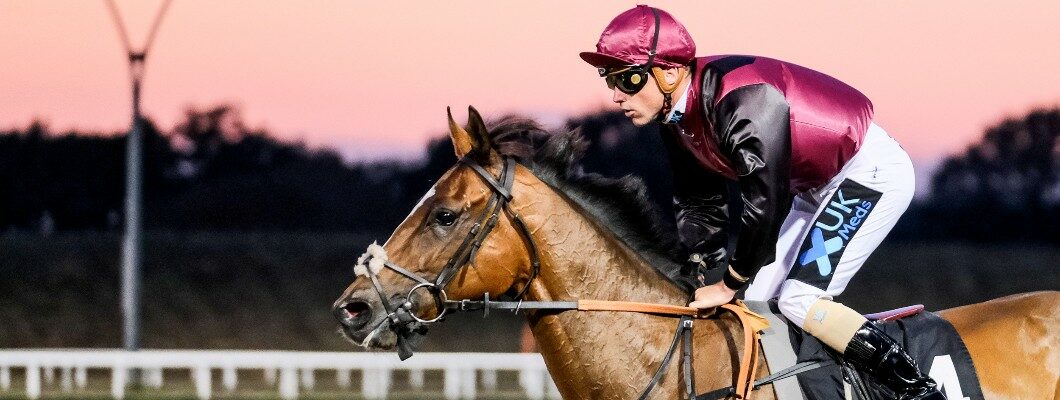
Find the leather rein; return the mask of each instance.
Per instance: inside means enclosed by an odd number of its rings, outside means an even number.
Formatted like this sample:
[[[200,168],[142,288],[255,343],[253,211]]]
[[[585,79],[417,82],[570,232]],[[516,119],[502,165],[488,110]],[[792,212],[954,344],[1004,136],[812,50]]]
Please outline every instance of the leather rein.
[[[484,209],[460,245],[433,282],[390,261],[380,247],[374,253],[371,246],[358,262],[357,274],[368,276],[388,315],[375,326],[388,323],[397,336],[399,358],[404,360],[412,356],[415,346],[425,335],[427,325],[440,321],[449,311],[467,311],[482,310],[487,317],[490,310],[508,310],[517,313],[521,310],[598,311],[634,312],[679,318],[678,326],[667,353],[656,372],[637,399],[646,399],[663,377],[680,342],[682,346],[684,389],[689,399],[698,399],[710,394],[732,394],[744,399],[752,389],[787,376],[784,370],[756,382],[753,375],[758,363],[758,337],[768,322],[739,303],[720,306],[736,314],[745,332],[745,349],[736,385],[696,397],[692,367],[692,335],[693,319],[710,316],[692,307],[650,303],[598,300],[556,301],[526,301],[522,299],[539,273],[541,264],[537,246],[527,226],[518,213],[510,208],[516,165],[515,160],[504,156],[500,176],[496,178],[476,161],[466,156],[458,161],[471,168],[493,191]],[[494,301],[487,292],[482,300],[448,300],[445,290],[459,271],[474,259],[483,242],[496,225],[502,212],[508,216],[523,237],[530,253],[531,271],[524,286],[510,301]],[[378,272],[386,268],[416,283],[399,302],[385,290],[378,277]],[[433,297],[437,313],[433,318],[423,319],[414,312],[413,295],[422,289]]]

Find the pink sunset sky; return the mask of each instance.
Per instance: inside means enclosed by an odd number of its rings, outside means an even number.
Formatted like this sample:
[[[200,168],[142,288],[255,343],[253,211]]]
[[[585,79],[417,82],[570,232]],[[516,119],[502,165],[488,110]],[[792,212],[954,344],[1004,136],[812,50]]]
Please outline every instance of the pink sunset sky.
[[[265,127],[287,139],[336,148],[350,160],[418,156],[426,140],[445,131],[445,106],[453,105],[462,121],[466,104],[473,104],[488,117],[510,112],[528,114],[554,126],[569,116],[612,107],[610,91],[576,53],[593,48],[600,32],[613,16],[637,3],[630,1],[423,1],[230,1],[174,0],[149,57],[143,104],[145,113],[169,130],[187,107],[234,103],[252,126]],[[905,145],[919,165],[927,166],[977,140],[987,126],[1037,107],[1060,106],[1059,2],[937,1],[887,1],[873,2],[661,1],[649,3],[669,11],[685,24],[697,42],[700,55],[731,53],[764,55],[797,63],[835,76],[865,92],[875,104],[877,122]],[[0,128],[24,127],[36,117],[47,121],[53,129],[116,131],[128,127],[130,98],[125,57],[103,0],[0,0]],[[133,41],[141,43],[160,0],[118,0]]]

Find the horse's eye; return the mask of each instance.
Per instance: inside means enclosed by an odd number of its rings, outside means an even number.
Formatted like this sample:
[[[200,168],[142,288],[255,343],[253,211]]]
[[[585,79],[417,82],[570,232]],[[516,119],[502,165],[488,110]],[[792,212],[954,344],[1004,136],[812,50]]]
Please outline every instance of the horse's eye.
[[[457,218],[457,214],[449,210],[445,209],[441,209],[436,211],[434,215],[434,219],[437,224],[441,226],[451,226],[456,222]]]

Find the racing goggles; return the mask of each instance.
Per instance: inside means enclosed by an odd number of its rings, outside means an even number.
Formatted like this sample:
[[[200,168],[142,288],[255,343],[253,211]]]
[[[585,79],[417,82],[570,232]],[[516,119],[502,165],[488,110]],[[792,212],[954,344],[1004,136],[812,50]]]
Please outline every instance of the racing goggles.
[[[600,76],[604,78],[609,89],[613,89],[617,87],[621,92],[631,95],[635,94],[641,90],[647,82],[648,76],[648,67],[641,65],[633,65],[614,68],[598,68]]]

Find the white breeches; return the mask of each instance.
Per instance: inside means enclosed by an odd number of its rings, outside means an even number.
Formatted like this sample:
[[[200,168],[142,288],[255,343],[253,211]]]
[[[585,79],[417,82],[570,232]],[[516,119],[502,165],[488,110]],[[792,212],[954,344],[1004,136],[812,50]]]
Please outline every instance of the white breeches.
[[[820,298],[830,299],[842,293],[850,280],[887,235],[910,204],[915,186],[912,164],[905,150],[880,127],[873,123],[868,130],[862,147],[832,180],[822,186],[800,194],[794,198],[791,210],[782,225],[776,247],[776,259],[757,273],[744,298],[750,300],[766,300],[778,297],[780,312],[802,327],[808,309]]]

